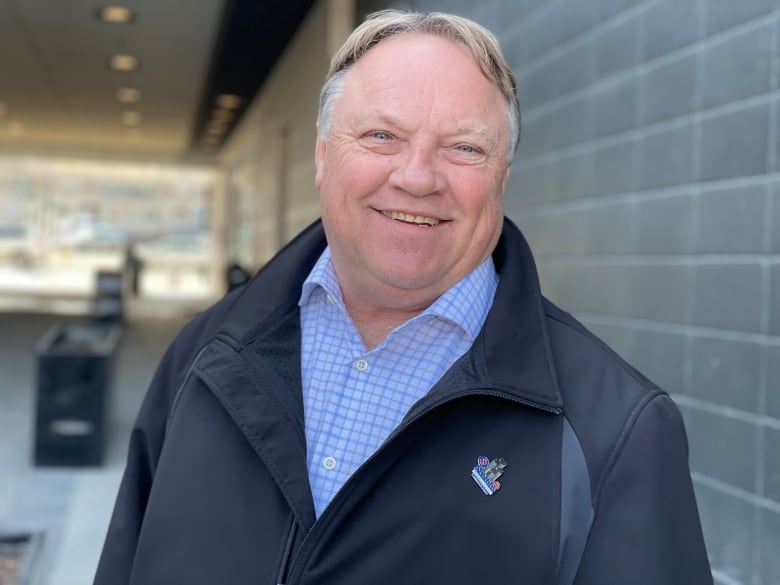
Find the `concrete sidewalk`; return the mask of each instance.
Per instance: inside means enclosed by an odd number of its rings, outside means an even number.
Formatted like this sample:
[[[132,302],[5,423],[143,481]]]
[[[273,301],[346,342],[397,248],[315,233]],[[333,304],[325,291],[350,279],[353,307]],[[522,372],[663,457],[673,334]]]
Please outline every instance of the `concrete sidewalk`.
[[[115,383],[111,398],[109,433],[104,464],[98,468],[35,468],[32,463],[37,360],[35,354],[35,345],[47,329],[57,322],[81,321],[77,318],[60,316],[0,314],[0,533],[42,531],[45,535],[41,560],[39,585],[86,585],[91,583],[124,465],[129,434],[139,406],[155,368],[169,342],[184,323],[184,319],[135,321],[126,325],[115,362]]]

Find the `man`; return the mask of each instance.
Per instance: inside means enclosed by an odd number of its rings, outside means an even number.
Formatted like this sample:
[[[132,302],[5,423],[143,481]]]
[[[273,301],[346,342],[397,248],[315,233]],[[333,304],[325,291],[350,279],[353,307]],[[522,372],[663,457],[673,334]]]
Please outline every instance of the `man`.
[[[166,354],[149,391],[132,436],[127,467],[96,578],[96,584],[384,584],[417,583],[457,584],[698,585],[711,582],[689,473],[684,425],[670,398],[626,364],[573,319],[541,296],[531,254],[519,230],[503,216],[503,194],[520,127],[514,79],[492,35],[474,23],[455,16],[388,11],[375,14],[356,30],[334,59],[322,93],[316,150],[316,183],[321,193],[322,220],[304,231],[247,284],[188,325]]]

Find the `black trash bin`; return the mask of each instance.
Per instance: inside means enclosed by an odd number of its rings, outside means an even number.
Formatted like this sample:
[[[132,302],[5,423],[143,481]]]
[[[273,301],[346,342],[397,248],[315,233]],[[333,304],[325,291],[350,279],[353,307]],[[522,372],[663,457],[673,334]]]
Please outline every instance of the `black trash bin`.
[[[34,462],[40,466],[96,466],[102,463],[106,431],[106,415],[113,375],[113,363],[121,334],[121,327],[118,323],[93,322],[89,323],[56,324],[42,337],[37,346],[38,376]]]

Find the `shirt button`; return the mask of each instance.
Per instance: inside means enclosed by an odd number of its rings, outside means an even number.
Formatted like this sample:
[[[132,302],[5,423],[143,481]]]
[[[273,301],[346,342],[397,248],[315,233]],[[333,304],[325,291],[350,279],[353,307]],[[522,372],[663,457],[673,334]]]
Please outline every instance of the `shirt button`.
[[[364,359],[359,359],[354,362],[354,366],[358,371],[363,372],[367,370],[368,368],[368,362]]]
[[[336,466],[336,461],[334,457],[330,456],[324,458],[322,463],[324,468],[327,470],[333,470]]]
[[[326,294],[326,298],[329,303],[333,304],[335,303],[335,299],[334,298],[330,293]]]

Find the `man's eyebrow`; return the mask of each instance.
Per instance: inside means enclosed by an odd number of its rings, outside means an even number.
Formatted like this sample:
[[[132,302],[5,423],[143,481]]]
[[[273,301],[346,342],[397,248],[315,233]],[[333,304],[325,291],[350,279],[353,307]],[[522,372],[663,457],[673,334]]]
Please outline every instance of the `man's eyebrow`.
[[[497,133],[487,126],[477,123],[472,124],[468,123],[464,123],[451,129],[445,133],[449,136],[470,135],[476,135],[481,137],[490,142],[491,144],[496,142],[497,138]]]
[[[446,130],[444,135],[448,137],[467,135],[476,135],[482,138],[492,145],[497,142],[497,134],[487,126],[477,121],[471,122],[466,121]],[[394,127],[402,128],[405,126],[398,117],[386,111],[373,107],[366,110],[359,115],[358,119],[360,123],[377,122],[384,123]]]

